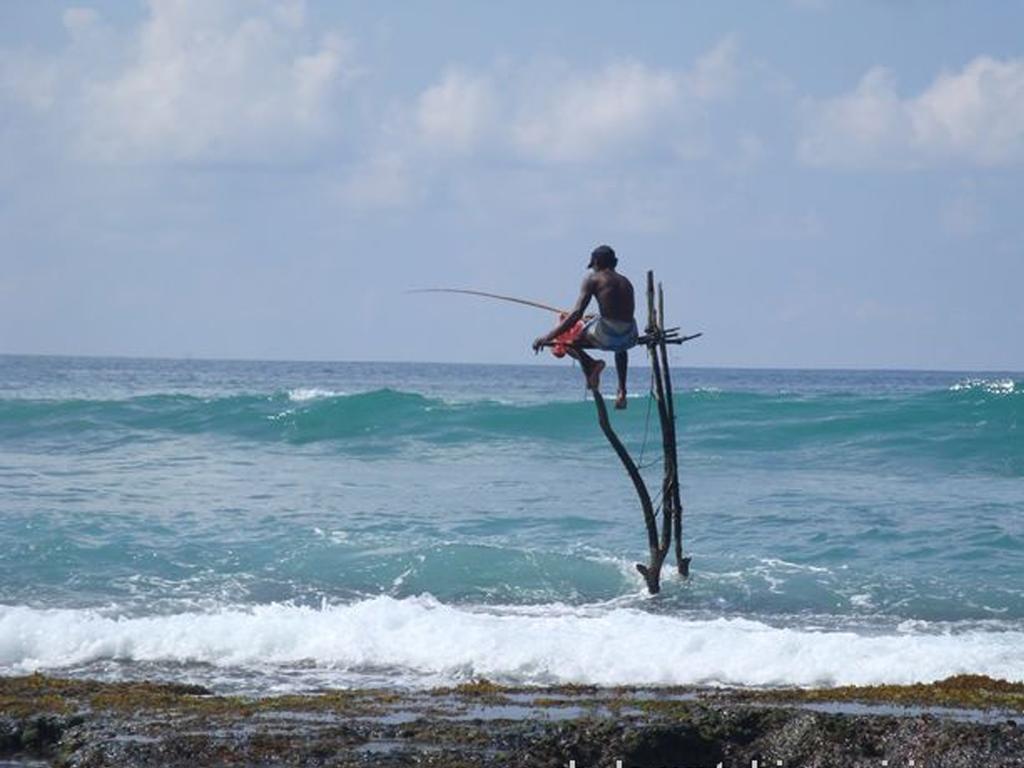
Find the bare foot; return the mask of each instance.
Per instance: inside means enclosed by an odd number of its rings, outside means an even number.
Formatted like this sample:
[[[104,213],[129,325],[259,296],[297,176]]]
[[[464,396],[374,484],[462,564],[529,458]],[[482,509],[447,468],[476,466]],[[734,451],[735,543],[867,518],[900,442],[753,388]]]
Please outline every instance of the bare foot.
[[[627,400],[625,391],[619,390],[617,394],[615,404],[615,408],[619,410],[623,410],[627,408]]]
[[[599,390],[600,376],[605,367],[605,362],[597,359],[587,373],[586,378],[588,389],[595,391]]]

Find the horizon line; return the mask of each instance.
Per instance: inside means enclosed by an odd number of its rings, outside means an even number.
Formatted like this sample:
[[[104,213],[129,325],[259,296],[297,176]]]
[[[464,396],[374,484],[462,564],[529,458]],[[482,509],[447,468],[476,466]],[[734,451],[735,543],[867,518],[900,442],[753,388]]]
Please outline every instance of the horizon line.
[[[354,360],[319,358],[286,358],[175,356],[155,355],[39,353],[0,352],[0,357],[55,358],[97,360],[120,360],[225,363],[299,363],[383,365],[433,365],[527,367],[545,368],[559,366],[558,362],[514,363],[425,360]],[[990,373],[1024,375],[1024,370],[1009,368],[990,368],[986,367],[968,368],[898,367],[875,366],[861,367],[846,365],[810,366],[724,365],[679,364],[673,363],[672,367],[705,370],[789,371],[907,372],[926,373]],[[630,363],[633,368],[650,368],[645,362]]]

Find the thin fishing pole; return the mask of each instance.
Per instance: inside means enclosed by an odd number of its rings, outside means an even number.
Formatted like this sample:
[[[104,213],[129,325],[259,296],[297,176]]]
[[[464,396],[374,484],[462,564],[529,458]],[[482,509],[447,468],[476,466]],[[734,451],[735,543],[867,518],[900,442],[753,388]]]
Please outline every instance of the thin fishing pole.
[[[568,314],[565,310],[549,305],[540,302],[504,295],[469,289],[447,288],[422,288],[406,290],[406,293],[450,293],[471,295],[496,299],[533,307],[553,312],[559,314]]]

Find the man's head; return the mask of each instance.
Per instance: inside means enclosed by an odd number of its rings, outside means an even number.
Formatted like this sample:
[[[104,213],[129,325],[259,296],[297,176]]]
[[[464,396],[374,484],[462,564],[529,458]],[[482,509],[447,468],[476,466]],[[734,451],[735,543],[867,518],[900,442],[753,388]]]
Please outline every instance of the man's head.
[[[607,245],[600,245],[592,251],[588,268],[597,269],[614,268],[617,264],[617,258],[613,249]]]

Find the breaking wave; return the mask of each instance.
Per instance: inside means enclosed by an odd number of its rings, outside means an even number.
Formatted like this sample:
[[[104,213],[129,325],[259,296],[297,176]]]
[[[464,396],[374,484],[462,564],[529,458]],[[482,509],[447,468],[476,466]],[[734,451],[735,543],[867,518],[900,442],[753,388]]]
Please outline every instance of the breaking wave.
[[[0,400],[0,439],[65,439],[86,433],[173,433],[221,435],[237,439],[297,443],[332,442],[343,448],[371,441],[395,443],[408,440],[437,444],[468,443],[491,440],[598,441],[591,404],[583,401],[555,401],[512,404],[486,400],[454,402],[410,392],[387,389],[348,394],[320,388],[300,388],[270,395],[246,394],[206,398],[180,394],[147,395],[116,400],[35,400],[16,398]],[[1015,439],[1024,403],[1018,383],[1003,379],[963,381],[944,391],[871,396],[836,393],[808,395],[695,390],[677,395],[677,409],[684,438],[690,450],[718,453],[729,451],[797,451],[814,447],[869,451],[877,455],[940,457],[1007,475],[1024,475],[1024,440]],[[643,434],[647,405],[637,397],[626,414],[615,416],[625,436]]]
[[[826,686],[830,685],[925,682],[968,671],[1017,681],[1024,666],[1024,633],[1017,631],[930,631],[925,624],[877,635],[772,626],[743,618],[692,619],[656,614],[630,608],[541,605],[533,607],[472,609],[443,604],[429,596],[400,599],[382,597],[318,609],[275,604],[199,613],[134,618],[112,617],[93,610],[0,607],[0,672],[10,674],[67,668],[100,661],[198,664],[216,667],[255,667],[305,665],[339,684],[358,684],[378,671],[409,685],[435,685],[459,682],[479,676],[509,684],[687,685],[698,684]],[[638,644],[647,644],[649,652],[637,653]]]

